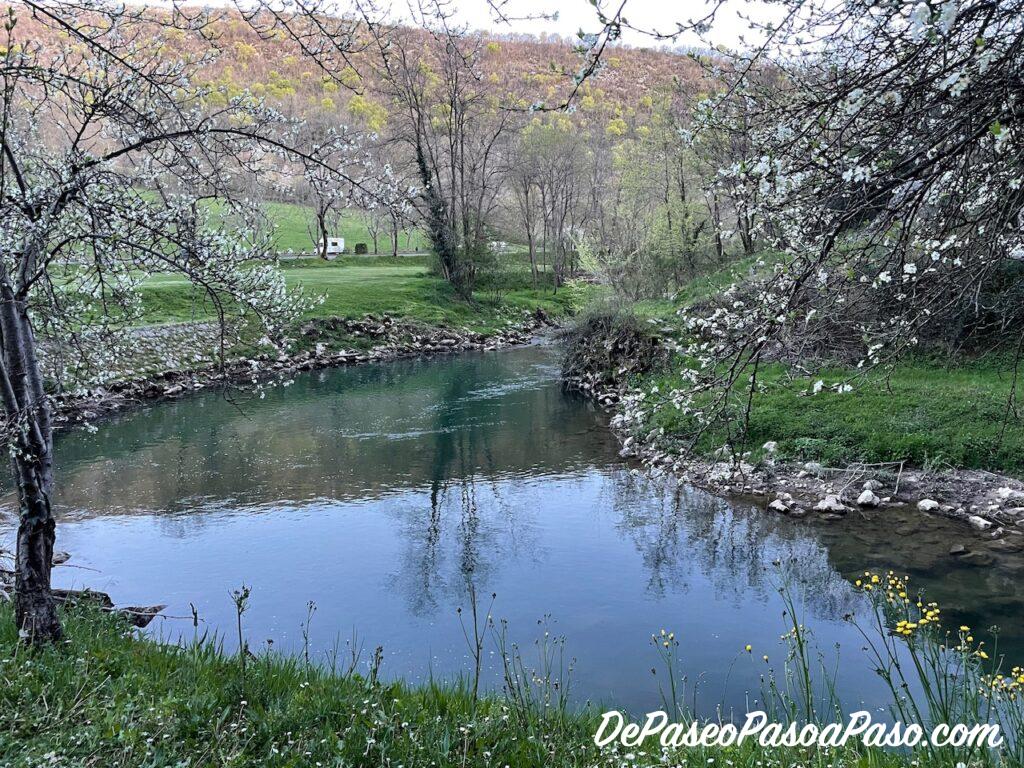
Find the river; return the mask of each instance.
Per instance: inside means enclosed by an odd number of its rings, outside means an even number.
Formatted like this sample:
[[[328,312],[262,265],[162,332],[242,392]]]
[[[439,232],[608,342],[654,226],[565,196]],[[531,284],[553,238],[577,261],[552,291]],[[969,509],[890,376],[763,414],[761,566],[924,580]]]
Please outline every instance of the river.
[[[797,573],[801,614],[847,705],[883,706],[888,696],[869,664],[856,629],[842,617],[865,607],[850,581],[866,568],[897,570],[944,605],[947,623],[1002,626],[1001,645],[1017,661],[1024,657],[1024,600],[1017,588],[1021,565],[1010,558],[984,568],[959,567],[948,555],[950,539],[966,534],[953,523],[890,510],[831,523],[791,520],[647,475],[620,459],[605,416],[586,400],[561,390],[557,347],[540,345],[499,352],[310,372],[260,393],[205,393],[140,407],[59,436],[56,444],[58,548],[74,553],[71,563],[54,571],[59,586],[104,589],[120,604],[168,603],[167,615],[146,631],[165,640],[192,637],[191,604],[201,617],[200,631],[219,632],[230,648],[236,643],[232,590],[246,583],[253,591],[243,624],[250,647],[302,653],[309,601],[317,606],[306,633],[312,657],[346,659],[354,637],[364,663],[376,646],[383,646],[382,674],[415,682],[467,673],[471,658],[456,609],[469,607],[469,584],[498,623],[503,619],[530,666],[539,642],[563,639],[573,698],[642,711],[661,707],[665,672],[650,639],[663,628],[679,637],[678,664],[687,681],[687,699],[703,713],[756,706],[767,667],[781,671],[786,649],[779,638],[789,627],[778,588],[781,561]],[[500,686],[497,646],[489,632],[484,649],[484,684]],[[13,520],[9,495],[0,527],[0,546],[11,547]]]

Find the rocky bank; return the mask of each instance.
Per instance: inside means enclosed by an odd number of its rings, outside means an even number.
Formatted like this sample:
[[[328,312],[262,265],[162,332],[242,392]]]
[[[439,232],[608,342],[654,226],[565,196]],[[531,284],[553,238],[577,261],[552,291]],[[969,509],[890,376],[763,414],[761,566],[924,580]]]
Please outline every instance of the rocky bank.
[[[487,351],[527,343],[541,330],[554,324],[542,310],[507,321],[507,327],[488,333],[444,327],[431,327],[381,314],[355,319],[332,317],[309,322],[300,329],[301,351],[277,357],[264,355],[227,361],[224,365],[203,364],[195,367],[178,367],[116,382],[73,394],[59,394],[52,397],[56,426],[61,427],[88,422],[100,416],[139,402],[178,397],[188,393],[216,386],[254,386],[284,378],[301,371],[414,357],[430,357],[474,350]],[[190,327],[188,333],[201,333],[202,329]],[[174,326],[174,333],[182,333],[182,328]],[[141,333],[152,334],[152,329],[142,329]]]
[[[661,433],[646,426],[641,393],[633,390],[627,382],[668,357],[650,351],[651,339],[658,343],[658,336],[634,323],[609,334],[605,324],[569,334],[570,348],[563,374],[567,386],[584,394],[612,412],[611,426],[621,441],[621,456],[638,459],[654,474],[671,473],[681,481],[721,495],[754,500],[766,513],[829,522],[870,510],[874,519],[887,508],[913,508],[925,516],[941,516],[962,522],[963,537],[950,541],[949,556],[964,564],[987,565],[994,554],[1024,553],[1024,483],[1014,478],[981,470],[927,470],[898,463],[873,465],[857,464],[839,469],[818,464],[786,462],[777,456],[777,447],[772,441],[761,447],[755,462],[750,452],[739,454],[725,446],[709,457],[679,456]]]

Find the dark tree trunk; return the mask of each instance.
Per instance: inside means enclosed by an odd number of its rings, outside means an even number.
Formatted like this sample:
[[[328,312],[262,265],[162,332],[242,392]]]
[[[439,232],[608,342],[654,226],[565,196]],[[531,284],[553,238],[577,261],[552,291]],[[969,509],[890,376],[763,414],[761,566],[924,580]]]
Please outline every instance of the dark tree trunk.
[[[446,202],[438,191],[422,144],[417,139],[416,150],[417,169],[424,187],[421,193],[425,199],[426,217],[429,235],[441,268],[442,275],[455,289],[462,296],[468,299],[472,297],[472,281],[469,270],[465,269],[458,252],[456,236],[450,223],[449,215],[450,211],[446,209]]]
[[[318,255],[323,260],[328,260],[328,236],[326,219],[326,215],[323,211],[318,211],[316,217],[317,225],[320,235],[318,243]]]
[[[48,499],[39,491],[30,496],[21,489],[21,513],[17,537],[15,595],[15,615],[20,637],[33,645],[61,640],[63,635],[50,585],[52,562],[55,539],[55,522],[50,512]]]
[[[536,289],[538,285],[538,269],[535,236],[531,228],[528,228],[528,244],[533,284],[534,289]]]
[[[2,303],[0,307],[0,350],[2,354],[0,385],[6,423],[15,450],[11,461],[19,498],[19,521],[16,550],[15,615],[20,637],[29,643],[40,644],[61,640],[62,632],[50,583],[55,535],[55,525],[50,502],[53,483],[52,450],[52,427],[35,348],[35,343],[23,297],[15,295],[8,283],[2,286]]]

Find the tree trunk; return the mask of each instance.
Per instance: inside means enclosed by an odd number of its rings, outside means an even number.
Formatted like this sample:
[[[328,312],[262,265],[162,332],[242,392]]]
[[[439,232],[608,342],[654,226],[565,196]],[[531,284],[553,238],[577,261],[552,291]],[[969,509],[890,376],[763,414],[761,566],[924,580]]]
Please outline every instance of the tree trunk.
[[[531,267],[533,284],[534,289],[536,289],[538,285],[538,271],[535,236],[531,227],[527,230],[529,254]]]
[[[320,236],[318,244],[319,256],[321,259],[326,261],[328,258],[328,235],[326,221],[326,215],[322,212],[318,212],[316,218]]]
[[[0,317],[0,333],[2,337],[2,369],[0,373],[0,387],[7,427],[11,431],[14,444],[12,467],[18,488],[19,514],[15,562],[15,616],[20,638],[30,643],[39,644],[60,640],[63,635],[50,585],[55,533],[55,524],[50,503],[53,483],[52,452],[52,429],[32,332],[23,298],[16,297],[8,284],[4,286]]]
[[[450,211],[446,209],[446,203],[433,181],[434,176],[428,163],[426,153],[421,141],[417,136],[416,151],[416,160],[423,188],[421,193],[425,201],[425,216],[429,235],[441,268],[442,275],[462,297],[468,299],[472,299],[472,280],[468,270],[464,269],[458,251],[457,238],[449,218]]]
[[[50,585],[52,562],[55,539],[55,524],[46,494],[37,487],[29,489],[21,487],[19,491],[20,513],[16,550],[15,615],[20,637],[31,644],[42,644],[60,640],[63,635]],[[18,467],[15,471],[21,476],[24,468]]]

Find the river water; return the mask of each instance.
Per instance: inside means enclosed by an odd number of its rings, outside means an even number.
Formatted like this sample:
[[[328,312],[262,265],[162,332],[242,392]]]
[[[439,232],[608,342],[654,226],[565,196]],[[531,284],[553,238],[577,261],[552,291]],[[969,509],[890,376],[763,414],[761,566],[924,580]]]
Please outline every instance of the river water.
[[[966,534],[951,523],[889,510],[834,523],[794,521],[645,475],[621,460],[603,413],[558,385],[559,349],[534,346],[507,351],[312,372],[259,394],[210,392],[138,408],[57,438],[59,548],[73,553],[72,562],[54,572],[59,585],[102,589],[122,604],[168,603],[167,618],[157,620],[148,631],[169,640],[192,637],[191,604],[201,618],[200,631],[218,632],[230,648],[237,643],[231,590],[247,584],[253,592],[243,621],[249,645],[346,661],[354,638],[365,662],[376,646],[383,646],[383,675],[417,681],[467,674],[472,662],[457,609],[468,609],[470,584],[498,624],[503,620],[530,668],[540,644],[564,641],[572,698],[643,711],[661,707],[665,673],[650,637],[664,628],[678,636],[678,669],[686,678],[686,699],[702,713],[756,706],[768,666],[781,675],[786,650],[779,637],[790,627],[779,592],[780,562],[796,573],[800,612],[847,705],[882,706],[889,700],[846,616],[864,608],[850,581],[865,569],[896,569],[943,604],[949,624],[1001,625],[1001,645],[1016,661],[1024,657],[1024,599],[1018,589],[1020,564],[1007,558],[987,567],[962,568],[948,554],[950,541]],[[500,685],[496,638],[485,633],[484,684]],[[0,541],[10,549],[13,521],[9,496]],[[316,611],[303,638],[310,600]]]

